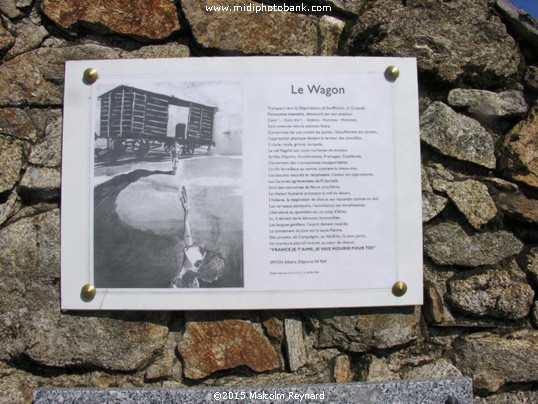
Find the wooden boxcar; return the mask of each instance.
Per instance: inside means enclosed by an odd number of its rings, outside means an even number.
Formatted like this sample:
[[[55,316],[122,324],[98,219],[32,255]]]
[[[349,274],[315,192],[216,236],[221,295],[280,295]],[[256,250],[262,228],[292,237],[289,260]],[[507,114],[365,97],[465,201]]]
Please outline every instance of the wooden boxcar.
[[[130,150],[140,157],[144,157],[151,148],[159,147],[170,148],[176,141],[181,145],[183,154],[193,154],[197,147],[207,146],[208,150],[214,144],[213,137],[214,115],[218,108],[165,95],[143,90],[128,86],[121,85],[97,97],[100,101],[100,120],[99,137],[107,139],[107,147],[112,156],[117,158],[123,151]]]

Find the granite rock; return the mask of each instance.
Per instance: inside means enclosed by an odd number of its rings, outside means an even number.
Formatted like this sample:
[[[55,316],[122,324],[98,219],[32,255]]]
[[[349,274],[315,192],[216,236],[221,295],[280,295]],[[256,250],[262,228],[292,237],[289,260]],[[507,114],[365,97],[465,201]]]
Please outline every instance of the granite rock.
[[[448,95],[448,102],[451,107],[460,107],[464,108],[471,114],[478,117],[515,117],[525,115],[529,108],[521,91],[514,90],[497,93],[485,90],[463,89],[458,88],[450,91]]]
[[[538,93],[538,66],[528,66],[524,77],[524,83],[526,88],[535,93]]]
[[[28,52],[12,59],[0,65],[0,88],[5,89],[0,95],[0,106],[34,105],[41,106],[60,106],[62,101],[64,66],[66,60],[96,59],[107,59],[118,58],[119,54],[115,50],[99,45],[87,44],[61,48],[43,48]]]
[[[37,144],[33,146],[30,156],[29,161],[32,165],[43,167],[61,167],[62,149],[62,120],[61,116],[54,121],[50,123],[46,126],[43,139]]]
[[[15,38],[12,35],[4,26],[4,25],[0,19],[0,52],[10,48],[15,42]]]
[[[217,48],[223,51],[240,52],[246,54],[301,55],[316,55],[318,50],[318,27],[315,19],[305,15],[286,12],[268,12],[262,13],[246,12],[211,12],[205,10],[205,6],[216,5],[212,0],[182,0],[182,9],[191,27],[196,42],[206,48]],[[235,5],[244,6],[260,4],[247,1],[235,1],[226,3],[231,6]],[[251,35],[254,31],[257,35]]]
[[[538,400],[538,391],[534,390],[517,390],[515,391],[503,392],[485,397],[474,397],[474,404],[515,404],[513,403],[522,404],[535,404]]]
[[[453,157],[459,160],[471,162],[489,168],[495,168],[496,164],[494,152],[494,143],[491,136],[476,120],[457,113],[445,104],[437,101],[432,103],[422,115],[420,119],[421,131],[421,140],[442,154],[448,156]]]
[[[500,167],[506,175],[516,181],[521,182],[538,190],[538,136],[535,135],[538,131],[538,105],[532,108],[527,118],[514,126],[506,136],[502,144],[502,149],[500,153]]]
[[[320,50],[319,54],[322,56],[330,56],[337,55],[340,37],[345,26],[345,24],[343,21],[331,16],[322,16],[319,21],[320,43]]]
[[[486,332],[472,334],[458,338],[454,343],[453,350],[453,361],[456,367],[461,370],[463,374],[473,378],[474,389],[496,392],[502,385],[509,383],[517,383],[534,382],[538,380],[538,330],[522,330],[503,336]]]
[[[343,311],[325,311],[317,314],[320,321],[320,326],[317,345],[321,348],[329,348],[334,347],[344,351],[359,353],[375,349],[386,349],[404,345],[418,339],[420,335],[420,308],[394,308],[392,309],[370,309]]]
[[[61,174],[59,168],[40,167],[29,165],[26,170],[22,178],[19,191],[22,199],[36,201],[48,201],[58,199],[60,196],[60,190]]]
[[[275,339],[281,343],[284,339],[284,326],[283,321],[275,317],[271,317],[261,322],[268,336]]]
[[[370,1],[366,0],[325,0],[324,2],[348,12],[358,15],[365,9],[366,9]],[[315,0],[311,0],[307,1],[315,4],[318,4],[319,2]]]
[[[516,320],[526,317],[529,313],[530,308],[533,301],[534,293],[532,289],[527,283],[518,281],[512,278],[508,271],[491,270],[480,274],[468,276],[461,279],[453,279],[449,281],[449,299],[452,305],[460,311],[468,315],[482,317],[493,317],[505,320]]]
[[[127,51],[121,52],[121,58],[140,58],[144,59],[157,58],[179,58],[188,57],[190,54],[189,48],[187,46],[176,43],[169,43],[161,45],[150,45],[144,46],[134,51]]]
[[[487,186],[478,181],[468,179],[464,181],[457,181],[449,183],[446,187],[447,194],[458,209],[475,229],[479,229],[484,225],[491,221],[497,214],[497,209],[493,200],[488,192]]]
[[[15,28],[17,34],[15,42],[13,46],[6,55],[6,59],[10,59],[25,52],[36,49],[49,34],[47,30],[44,26],[35,24],[28,20],[24,20],[24,21],[16,25]]]
[[[13,19],[23,15],[17,7],[17,1],[15,0],[0,0],[0,12],[10,19]]]
[[[27,153],[28,145],[24,142],[14,139],[9,138],[4,136],[0,136],[0,165],[2,168],[2,174],[0,177],[0,193],[11,190],[19,180],[21,170],[24,164],[24,159]]]
[[[435,361],[416,367],[411,368],[409,371],[404,372],[403,378],[408,379],[422,379],[456,377],[463,377],[462,373],[449,361],[446,359],[442,358]]]
[[[521,43],[526,45],[533,49],[538,48],[538,22],[531,16],[523,10],[521,10],[516,7],[508,0],[494,0],[497,7],[502,13],[507,25],[515,36],[518,38]]]
[[[335,358],[334,362],[333,373],[334,382],[339,383],[346,383],[350,382],[352,378],[350,358],[346,355],[340,355]]]
[[[432,219],[436,216],[443,211],[448,201],[448,199],[442,196],[438,195],[434,192],[429,180],[424,169],[423,168],[421,173],[422,183],[422,221],[423,223],[427,222]]]
[[[39,365],[57,367],[67,366],[98,367],[110,370],[131,371],[147,365],[155,353],[163,348],[168,329],[161,324],[167,321],[166,316],[149,314],[102,313],[62,314],[59,305],[60,300],[58,283],[60,267],[60,220],[59,209],[21,219],[0,229],[0,275],[4,280],[0,286],[0,304],[3,308],[0,318],[0,339],[4,342],[0,360],[10,360],[22,356]]]
[[[538,285],[538,247],[533,247],[526,253],[522,260],[523,264],[523,268],[528,275],[531,281],[536,285]]]
[[[496,196],[497,205],[502,212],[516,220],[532,224],[538,224],[538,200],[527,198],[522,192],[511,192],[509,193],[501,193]]]
[[[532,306],[531,309],[531,319],[535,328],[538,329],[538,301],[535,301]]]
[[[306,364],[307,358],[305,343],[304,339],[302,322],[296,319],[288,318],[284,320],[285,340],[286,353],[290,370],[294,372]]]
[[[4,108],[0,110],[0,135],[4,135],[32,142],[36,140],[37,133],[33,123],[28,115],[24,110],[15,108]]]
[[[112,2],[101,0],[90,0],[82,2],[74,0],[44,0],[41,6],[43,13],[61,28],[71,30],[79,24],[107,33],[113,33],[127,35],[143,40],[158,40],[168,37],[180,29],[176,7],[172,2],[164,0],[116,0]]]
[[[352,27],[344,48],[346,52],[352,55],[365,55],[417,57],[418,66],[423,75],[435,78],[446,83],[458,84],[463,83],[467,85],[485,89],[501,88],[518,80],[520,75],[519,67],[522,57],[513,38],[507,34],[505,24],[489,10],[488,0],[432,1],[408,1],[403,3],[399,1],[384,0],[376,2],[361,14]]]
[[[424,232],[424,250],[427,256],[434,262],[439,265],[455,265],[467,267],[474,267],[484,265],[493,265],[504,259],[515,255],[519,253],[523,247],[522,243],[510,233],[506,231],[500,231],[478,234],[471,236],[467,235],[461,226],[455,223],[445,222],[426,228]]]
[[[0,226],[14,215],[17,211],[21,209],[22,205],[19,197],[16,191],[12,191],[4,202],[0,204]]]
[[[280,366],[278,355],[266,337],[253,326],[250,322],[242,320],[225,320],[221,321],[188,322],[183,336],[178,345],[178,350],[184,362],[184,376],[190,379],[201,379],[217,371],[245,366],[256,372],[263,372],[275,369]]]

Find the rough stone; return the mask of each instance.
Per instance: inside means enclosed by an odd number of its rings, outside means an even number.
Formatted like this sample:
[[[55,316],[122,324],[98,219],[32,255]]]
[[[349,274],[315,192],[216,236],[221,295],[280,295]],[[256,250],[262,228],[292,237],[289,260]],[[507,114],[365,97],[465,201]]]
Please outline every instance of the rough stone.
[[[175,378],[175,379],[179,381],[181,376],[181,364],[175,354],[175,349],[178,341],[177,332],[169,332],[166,344],[161,355],[146,369],[144,376],[145,381],[157,381]]]
[[[422,221],[423,223],[427,222],[432,219],[436,216],[443,211],[448,201],[448,199],[442,196],[435,194],[424,169],[423,168],[421,173],[422,179]]]
[[[532,108],[527,118],[516,125],[506,136],[503,142],[500,154],[500,166],[504,173],[512,179],[523,183],[538,190],[538,136],[535,135],[538,131],[538,105]]]
[[[28,20],[26,20],[14,26],[17,34],[15,42],[13,46],[6,55],[6,59],[10,59],[25,52],[36,49],[49,34],[45,27],[41,25],[37,25]]]
[[[531,319],[535,328],[538,328],[538,301],[535,301],[532,306],[531,311]]]
[[[0,65],[0,88],[5,89],[0,94],[0,106],[36,105],[41,106],[62,106],[62,86],[64,75],[64,65],[66,60],[97,59],[105,59],[118,58],[119,54],[115,50],[99,45],[87,44],[63,48],[49,48],[39,49],[23,54]]]
[[[0,110],[0,135],[5,135],[32,142],[36,141],[36,129],[28,114],[23,110],[15,108],[4,108]]]
[[[0,0],[0,12],[10,19],[13,19],[18,17],[22,15],[18,8],[17,9],[16,0]]]
[[[0,165],[2,168],[2,174],[0,177],[0,193],[11,190],[19,180],[21,168],[23,167],[23,161],[27,148],[25,144],[21,141],[0,136]]]
[[[527,13],[524,11],[517,8],[510,2],[506,0],[496,0],[495,2],[498,9],[501,11],[508,26],[519,41],[527,45],[532,49],[538,48],[538,22]]]
[[[492,185],[496,190],[512,192],[518,191],[519,189],[518,185],[508,181],[499,178],[493,177],[484,177],[480,180],[484,182],[484,183]]]
[[[224,321],[200,322],[188,322],[183,337],[179,343],[178,348],[184,362],[184,376],[190,379],[200,379],[220,370],[231,369],[241,366],[246,366],[256,372],[262,372],[274,369],[280,366],[278,356],[266,337],[254,328],[251,323],[241,320],[222,320]]]
[[[538,224],[538,200],[534,199],[530,199],[520,192],[513,192],[509,193],[500,193],[496,198],[499,209],[509,216],[523,222],[534,224]]]
[[[366,11],[362,13],[350,30],[350,34],[344,49],[351,55],[381,55],[406,57],[411,56],[417,57],[419,70],[426,75],[435,77],[442,81],[455,84],[463,83],[478,88],[501,88],[506,85],[518,81],[521,57],[514,39],[507,34],[505,26],[499,18],[490,12],[487,0],[461,0],[457,2],[431,1],[408,1],[406,7],[399,1],[378,1]]]
[[[48,201],[56,199],[60,197],[60,187],[61,177],[59,168],[39,167],[29,165],[20,183],[20,189],[19,191],[23,199],[29,199],[33,201]]]
[[[536,93],[538,93],[538,66],[528,66],[524,78],[525,87],[530,90]]]
[[[436,101],[431,104],[423,114],[420,119],[421,131],[421,140],[442,154],[455,158],[459,160],[471,162],[489,168],[495,168],[496,164],[494,152],[494,144],[491,136],[478,122],[473,119],[457,113],[443,103]]]
[[[182,9],[192,29],[195,40],[201,45],[207,48],[217,48],[221,50],[240,52],[247,54],[304,55],[315,55],[318,50],[318,43],[317,24],[313,18],[299,14],[284,12],[271,12],[263,13],[243,12],[239,13],[211,12],[205,10],[205,6],[216,5],[210,0],[182,0]],[[247,1],[234,1],[226,4],[244,6],[260,4]],[[256,35],[251,34],[256,31]]]
[[[122,52],[121,56],[125,58],[140,58],[144,59],[155,58],[179,58],[188,57],[190,54],[189,48],[187,46],[175,43],[167,43],[169,44],[157,45],[149,45],[142,47],[138,50],[127,52]]]
[[[176,6],[171,2],[164,0],[117,0],[113,2],[101,0],[92,0],[81,2],[74,0],[45,0],[41,6],[44,14],[58,25],[64,29],[70,30],[79,24],[91,27],[99,31],[128,35],[138,39],[147,40],[158,40],[168,37],[180,28],[178,19]]]
[[[351,365],[349,356],[345,355],[340,355],[335,358],[334,362],[333,373],[334,382],[339,383],[347,383],[352,380]]]
[[[503,385],[507,383],[515,383],[534,382],[538,380],[538,330],[522,330],[505,336],[501,336],[490,333],[477,333],[461,337],[454,342],[453,361],[456,366],[464,375],[472,376],[474,388],[479,390],[496,391]]]
[[[420,335],[419,325],[420,321],[420,310],[416,308],[394,308],[392,309],[370,309],[344,311],[325,311],[318,314],[321,326],[318,337],[318,346],[322,348],[336,347],[341,350],[352,352],[365,352],[372,349],[385,349],[399,346],[409,343],[418,339]]]
[[[62,118],[58,117],[54,122],[49,123],[45,129],[44,137],[42,141],[35,145],[32,149],[29,160],[30,163],[36,166],[47,167],[61,167],[62,149]]]
[[[460,225],[446,222],[426,228],[424,232],[424,250],[427,256],[433,260],[437,265],[455,265],[467,267],[474,267],[484,265],[492,265],[497,263],[503,259],[516,255],[521,251],[523,244],[509,232],[505,231],[490,232],[468,236]]]
[[[166,315],[113,313],[83,314],[62,314],[59,307],[60,233],[60,215],[57,209],[47,213],[22,219],[0,229],[0,276],[4,280],[0,285],[0,304],[3,308],[0,318],[0,338],[3,342],[0,360],[10,360],[23,356],[40,365],[56,367],[69,366],[98,367],[110,370],[131,371],[145,366],[157,351],[162,350],[168,330],[161,324],[167,320]]]
[[[494,202],[489,193],[486,185],[474,180],[466,180],[453,182],[447,185],[446,190],[449,197],[454,203],[460,212],[465,216],[468,221],[475,229],[479,229],[484,225],[491,221],[497,214],[497,210]]]
[[[304,339],[302,321],[295,319],[284,319],[285,340],[285,344],[289,367],[292,372],[294,372],[306,364],[307,359],[305,343]]]
[[[514,90],[497,93],[485,90],[465,89],[452,89],[448,95],[448,102],[451,107],[465,107],[469,113],[478,117],[515,117],[525,115],[529,108],[521,91]]]
[[[282,321],[275,317],[272,317],[262,322],[262,324],[267,334],[271,337],[276,339],[277,341],[282,342],[284,339],[284,326]]]
[[[333,17],[329,16],[323,16],[319,21],[320,39],[321,37],[320,46],[320,50],[319,54],[322,56],[332,56],[337,54],[339,44],[339,40],[345,25],[343,21]]]
[[[526,317],[529,313],[530,308],[533,301],[534,293],[531,287],[527,283],[515,281],[507,271],[499,271],[491,270],[484,273],[470,276],[463,279],[454,279],[449,281],[449,298],[453,306],[468,315],[475,316],[488,316],[508,320],[516,320]]]
[[[529,276],[532,281],[535,285],[538,285],[538,247],[532,247],[525,255],[523,259],[523,267],[525,271]]]
[[[486,397],[474,397],[474,404],[515,404],[513,403],[522,404],[534,404],[538,402],[538,391],[534,391],[518,390],[520,391],[503,392],[499,393]]]
[[[461,372],[449,361],[446,359],[442,358],[435,361],[421,366],[415,367],[408,371],[403,374],[403,378],[408,379],[419,379],[436,378],[459,377],[463,376]]]
[[[0,51],[3,51],[9,48],[15,43],[15,39],[11,34],[4,26],[2,22],[0,20]]]
[[[5,202],[0,204],[0,226],[5,222],[19,210],[20,210],[22,206],[21,201],[16,191],[12,191]]]
[[[325,3],[328,3],[345,11],[355,14],[360,14],[363,9],[368,5],[369,1],[367,0],[326,0]],[[316,4],[320,3],[315,0],[313,1],[307,1]]]

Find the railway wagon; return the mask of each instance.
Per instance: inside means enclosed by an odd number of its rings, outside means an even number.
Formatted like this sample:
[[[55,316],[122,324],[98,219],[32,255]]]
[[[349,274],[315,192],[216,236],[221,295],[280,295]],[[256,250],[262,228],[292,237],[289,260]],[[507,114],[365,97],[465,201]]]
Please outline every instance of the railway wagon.
[[[100,124],[98,137],[106,139],[107,147],[103,152],[109,154],[113,159],[117,159],[123,152],[130,151],[140,158],[144,157],[150,150],[161,147],[167,150],[177,141],[181,146],[183,155],[193,154],[196,148],[206,146],[208,151],[214,143],[213,138],[214,116],[218,109],[214,107],[124,85],[120,85],[104,93],[98,97],[100,104]]]

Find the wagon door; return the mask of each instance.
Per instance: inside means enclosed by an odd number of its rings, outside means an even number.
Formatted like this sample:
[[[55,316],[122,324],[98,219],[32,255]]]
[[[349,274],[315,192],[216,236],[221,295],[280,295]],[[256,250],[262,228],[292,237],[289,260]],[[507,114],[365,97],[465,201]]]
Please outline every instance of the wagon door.
[[[186,131],[189,115],[189,108],[175,105],[168,105],[168,116],[167,133],[167,137],[173,138],[177,138],[179,140],[186,140]]]

